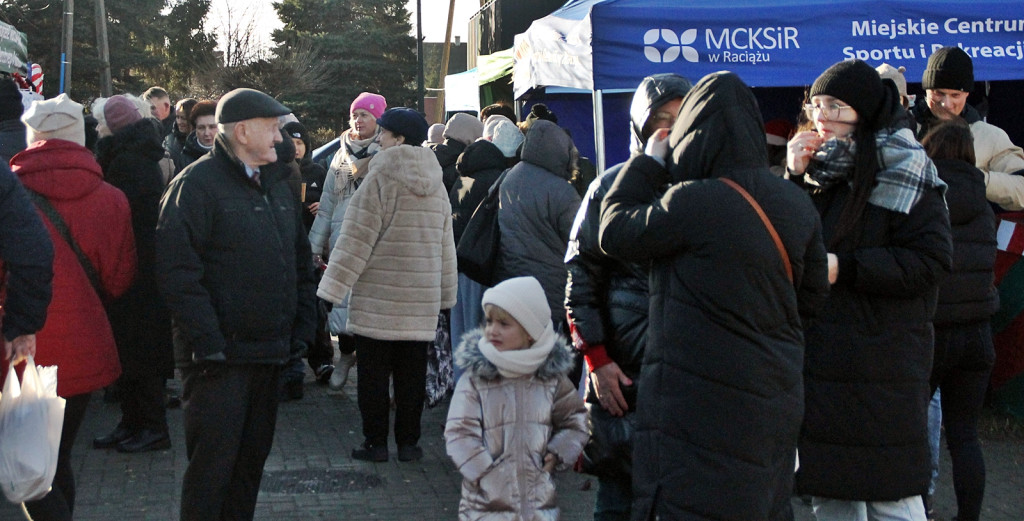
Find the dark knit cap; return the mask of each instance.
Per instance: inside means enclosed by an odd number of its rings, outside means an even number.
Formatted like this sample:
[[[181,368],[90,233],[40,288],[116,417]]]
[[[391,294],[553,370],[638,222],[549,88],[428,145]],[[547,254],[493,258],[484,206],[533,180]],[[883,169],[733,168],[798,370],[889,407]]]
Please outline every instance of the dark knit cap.
[[[966,92],[973,92],[974,85],[973,64],[971,58],[959,47],[952,46],[940,48],[929,57],[927,65],[922,77],[922,88],[927,90],[934,89],[951,89]]]
[[[11,78],[0,78],[0,121],[19,120],[24,110],[24,106],[22,100],[22,96],[17,86]]]
[[[387,109],[377,120],[377,124],[381,127],[391,132],[405,137],[405,144],[419,146],[427,139],[428,124],[424,116],[414,109],[403,107],[395,108]]]
[[[812,97],[818,95],[827,95],[838,99],[850,106],[857,112],[859,119],[869,122],[875,121],[878,116],[878,112],[885,99],[885,91],[880,77],[875,69],[862,60],[845,60],[832,65],[816,79],[809,94]]]
[[[232,123],[255,118],[273,118],[289,114],[292,111],[270,96],[257,90],[245,88],[240,88],[231,91],[220,98],[216,108],[216,121],[220,124]]]
[[[299,139],[303,142],[306,148],[306,152],[308,155],[311,151],[310,146],[310,138],[307,129],[300,123],[295,120],[284,125],[282,129],[289,137]]]

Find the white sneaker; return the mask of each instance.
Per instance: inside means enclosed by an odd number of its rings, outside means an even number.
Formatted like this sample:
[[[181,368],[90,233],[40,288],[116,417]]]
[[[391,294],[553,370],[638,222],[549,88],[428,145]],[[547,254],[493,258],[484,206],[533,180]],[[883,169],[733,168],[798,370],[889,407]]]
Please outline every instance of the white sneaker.
[[[346,384],[350,370],[356,364],[356,356],[355,352],[350,354],[341,354],[329,381],[329,388],[332,390],[340,390]]]

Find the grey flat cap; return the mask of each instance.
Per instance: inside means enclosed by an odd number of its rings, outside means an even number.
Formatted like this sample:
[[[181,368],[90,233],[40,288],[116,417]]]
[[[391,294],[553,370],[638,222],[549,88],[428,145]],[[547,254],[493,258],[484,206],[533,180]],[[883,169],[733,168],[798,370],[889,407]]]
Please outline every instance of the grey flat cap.
[[[215,116],[217,123],[226,124],[257,118],[274,118],[291,113],[292,111],[267,94],[253,89],[241,88],[231,91],[220,98],[217,104]]]

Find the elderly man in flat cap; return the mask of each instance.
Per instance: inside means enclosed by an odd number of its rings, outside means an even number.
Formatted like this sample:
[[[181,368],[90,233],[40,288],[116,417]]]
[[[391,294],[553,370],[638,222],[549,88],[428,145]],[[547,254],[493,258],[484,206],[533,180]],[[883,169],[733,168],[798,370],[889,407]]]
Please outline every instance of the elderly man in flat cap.
[[[278,407],[278,380],[281,367],[291,354],[305,350],[314,337],[316,315],[311,250],[302,225],[299,204],[277,169],[264,168],[276,160],[275,144],[281,141],[277,117],[292,112],[265,93],[249,89],[235,89],[220,99],[215,110],[218,132],[212,151],[183,170],[171,183],[163,196],[157,231],[157,281],[172,314],[176,365],[182,370],[185,441],[189,461],[182,488],[181,521],[252,520],[265,461],[271,449]]]

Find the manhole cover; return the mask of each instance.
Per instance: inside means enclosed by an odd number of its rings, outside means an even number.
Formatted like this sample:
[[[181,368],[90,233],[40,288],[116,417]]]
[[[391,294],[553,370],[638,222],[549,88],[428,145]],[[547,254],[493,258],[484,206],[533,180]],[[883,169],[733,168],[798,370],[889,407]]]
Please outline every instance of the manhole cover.
[[[315,494],[360,491],[376,488],[384,484],[384,479],[374,474],[348,470],[329,469],[311,470],[273,471],[264,473],[260,488],[262,492],[273,493],[298,494]]]

